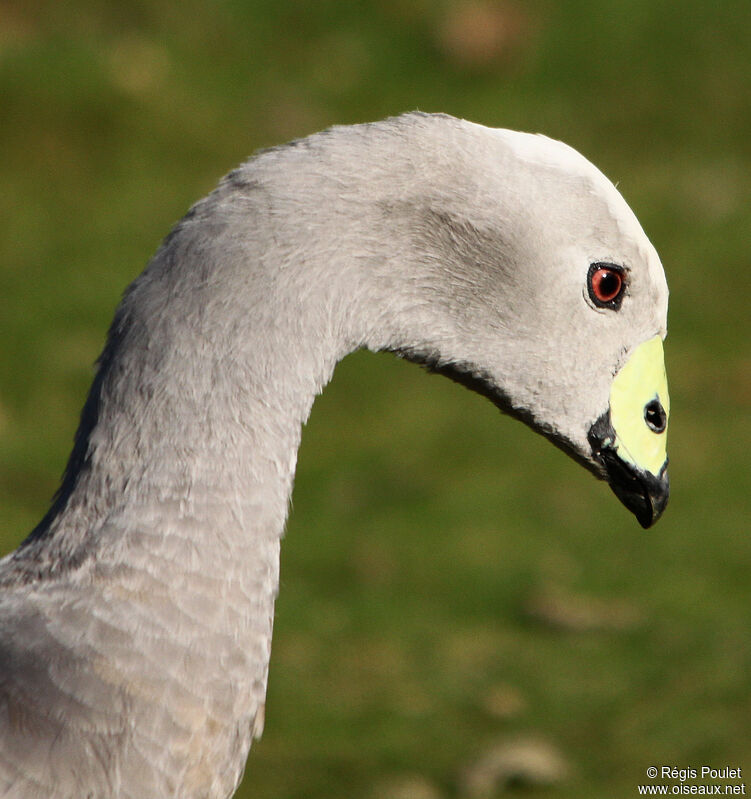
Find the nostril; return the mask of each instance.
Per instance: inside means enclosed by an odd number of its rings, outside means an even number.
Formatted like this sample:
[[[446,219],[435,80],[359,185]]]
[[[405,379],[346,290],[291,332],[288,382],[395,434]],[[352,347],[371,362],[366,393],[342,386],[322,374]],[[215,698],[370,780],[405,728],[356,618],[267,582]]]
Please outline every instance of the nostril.
[[[667,417],[664,409],[659,400],[654,399],[645,406],[644,415],[647,426],[655,433],[661,433],[665,430],[667,422]]]

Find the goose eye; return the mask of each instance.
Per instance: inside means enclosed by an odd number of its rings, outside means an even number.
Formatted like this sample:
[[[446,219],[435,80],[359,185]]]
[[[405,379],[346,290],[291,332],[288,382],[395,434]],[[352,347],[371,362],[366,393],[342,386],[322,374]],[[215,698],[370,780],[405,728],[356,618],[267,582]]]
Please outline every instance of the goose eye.
[[[588,292],[593,303],[598,307],[605,307],[617,310],[620,306],[625,285],[623,269],[613,264],[601,263],[595,263],[590,266],[588,276]]]

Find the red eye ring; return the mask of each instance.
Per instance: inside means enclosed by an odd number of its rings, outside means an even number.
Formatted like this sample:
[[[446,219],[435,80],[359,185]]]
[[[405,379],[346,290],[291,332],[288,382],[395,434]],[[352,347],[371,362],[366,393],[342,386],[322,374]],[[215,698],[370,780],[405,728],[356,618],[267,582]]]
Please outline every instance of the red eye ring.
[[[590,298],[596,306],[611,308],[616,310],[620,307],[620,303],[625,285],[625,280],[622,268],[613,264],[605,263],[595,263],[590,266],[588,277],[588,290]]]

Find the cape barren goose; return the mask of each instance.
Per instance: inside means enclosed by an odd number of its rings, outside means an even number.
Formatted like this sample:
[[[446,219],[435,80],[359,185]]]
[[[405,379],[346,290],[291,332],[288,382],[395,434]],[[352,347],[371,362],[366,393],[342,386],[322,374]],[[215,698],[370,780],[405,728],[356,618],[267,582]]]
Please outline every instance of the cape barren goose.
[[[598,170],[572,149],[545,137],[487,128],[446,116],[414,113],[376,123],[336,128],[260,153],[231,173],[174,228],[145,270],[126,291],[111,327],[59,492],[47,514],[22,545],[0,563],[0,796],[28,799],[125,799],[230,797],[240,778],[252,740],[262,730],[280,547],[303,422],[338,360],[355,349],[388,350],[466,384],[542,434],[604,480],[645,527],[656,521],[668,499],[665,434],[669,409],[662,350],[669,293],[658,256],[620,194]]]

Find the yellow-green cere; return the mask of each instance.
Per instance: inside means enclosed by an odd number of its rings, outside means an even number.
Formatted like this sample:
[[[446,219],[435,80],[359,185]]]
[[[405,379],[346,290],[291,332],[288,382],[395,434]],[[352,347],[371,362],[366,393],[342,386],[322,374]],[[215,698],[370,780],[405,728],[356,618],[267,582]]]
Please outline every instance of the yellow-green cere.
[[[655,399],[661,403],[668,419],[670,410],[662,340],[658,335],[639,345],[616,375],[611,388],[610,399],[611,423],[616,435],[613,446],[622,460],[654,475],[658,475],[667,459],[666,445],[667,424],[663,432],[655,433],[645,422],[645,406]]]

